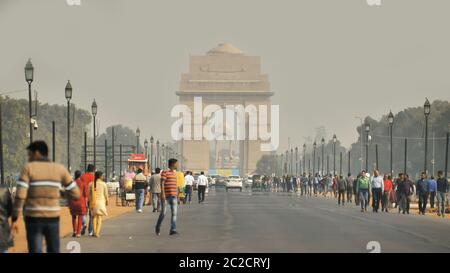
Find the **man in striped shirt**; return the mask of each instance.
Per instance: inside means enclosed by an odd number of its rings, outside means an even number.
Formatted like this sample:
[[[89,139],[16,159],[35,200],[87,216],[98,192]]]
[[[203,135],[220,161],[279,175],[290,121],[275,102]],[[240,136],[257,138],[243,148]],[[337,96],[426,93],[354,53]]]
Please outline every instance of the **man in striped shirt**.
[[[47,253],[58,253],[60,250],[59,227],[60,205],[59,207],[60,195],[60,191],[63,187],[68,193],[71,198],[78,199],[80,195],[80,191],[67,170],[63,165],[52,162],[48,160],[48,147],[46,143],[42,141],[35,141],[27,147],[29,158],[29,162],[22,168],[17,186],[14,206],[12,218],[13,224],[13,230],[17,232],[17,221],[22,212],[24,217],[29,253],[41,253],[43,237],[46,241]]]
[[[176,230],[177,210],[177,197],[178,193],[176,172],[178,167],[178,163],[177,159],[169,159],[168,164],[169,168],[161,172],[161,211],[156,224],[155,231],[158,236],[160,235],[160,228],[165,215],[167,210],[167,205],[169,205],[172,213],[170,231],[169,235],[174,235],[178,234]]]

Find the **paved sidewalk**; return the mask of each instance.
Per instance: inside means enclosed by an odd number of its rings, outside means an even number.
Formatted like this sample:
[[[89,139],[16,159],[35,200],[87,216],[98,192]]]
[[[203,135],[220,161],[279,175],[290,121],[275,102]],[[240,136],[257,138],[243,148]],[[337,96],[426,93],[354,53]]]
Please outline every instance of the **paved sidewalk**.
[[[27,250],[26,233],[24,223],[22,219],[19,219],[19,233],[14,241],[15,246],[8,251],[11,253],[23,253],[29,251]],[[68,207],[62,207],[60,219],[60,236],[63,237],[68,235],[71,236],[73,231],[72,226],[72,222],[70,212]],[[110,197],[110,203],[107,208],[109,216],[104,219],[108,221],[110,219],[131,211],[135,208],[131,207],[122,207],[116,206],[116,201],[115,196]],[[61,251],[63,251],[63,246],[61,243]]]

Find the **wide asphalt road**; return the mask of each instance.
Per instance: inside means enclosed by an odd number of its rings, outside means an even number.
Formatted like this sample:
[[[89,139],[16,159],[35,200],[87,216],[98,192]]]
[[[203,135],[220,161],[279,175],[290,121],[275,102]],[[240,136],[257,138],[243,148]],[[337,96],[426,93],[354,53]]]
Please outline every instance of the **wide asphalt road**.
[[[102,236],[98,238],[83,237],[79,239],[68,237],[62,240],[61,248],[63,252],[70,241],[78,241],[82,252],[245,252],[368,252],[372,244],[382,252],[450,252],[450,219],[415,215],[400,215],[396,213],[361,213],[354,204],[338,207],[334,198],[300,197],[296,194],[283,193],[239,192],[226,192],[222,189],[210,190],[204,204],[180,205],[178,212],[178,230],[180,234],[176,236],[169,236],[170,210],[165,218],[159,238],[154,232],[157,214],[152,212],[150,207],[145,207],[144,213],[140,214],[133,212],[105,221],[103,225]]]

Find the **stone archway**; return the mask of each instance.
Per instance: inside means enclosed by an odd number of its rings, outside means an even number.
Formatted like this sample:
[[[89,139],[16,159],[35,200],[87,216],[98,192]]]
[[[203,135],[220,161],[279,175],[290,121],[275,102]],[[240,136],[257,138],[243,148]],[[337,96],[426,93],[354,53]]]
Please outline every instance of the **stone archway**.
[[[190,56],[188,73],[182,74],[179,89],[176,93],[181,104],[187,105],[190,109],[194,109],[194,98],[201,97],[203,109],[209,105],[216,104],[223,108],[229,105],[241,105],[245,107],[249,105],[271,105],[271,98],[273,94],[270,90],[270,85],[267,74],[261,74],[261,57],[244,55],[242,51],[228,43],[223,43],[208,51],[206,55]],[[181,140],[177,143],[184,159],[184,168],[193,171],[207,171],[211,169],[210,150],[210,143],[206,138],[195,139],[193,131],[192,138],[188,140]],[[244,140],[235,140],[232,144],[237,145],[239,152],[239,166],[238,171],[241,176],[254,172],[256,168],[256,163],[265,152],[260,151],[260,140],[249,140],[247,136]],[[199,125],[194,122],[196,115],[203,115],[192,110],[192,128]],[[249,126],[248,118],[245,118],[245,132],[249,131]],[[198,119],[203,123],[207,120],[203,116]]]

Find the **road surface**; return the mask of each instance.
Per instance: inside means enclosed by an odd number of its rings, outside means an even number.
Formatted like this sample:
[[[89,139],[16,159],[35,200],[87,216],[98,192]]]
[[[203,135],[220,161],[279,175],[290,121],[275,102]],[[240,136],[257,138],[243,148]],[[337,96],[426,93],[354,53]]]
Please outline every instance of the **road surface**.
[[[74,240],[80,242],[81,252],[204,252],[359,252],[368,252],[368,242],[374,241],[376,246],[379,242],[380,252],[450,252],[450,219],[415,215],[400,215],[396,213],[361,213],[354,204],[348,204],[344,207],[338,207],[334,198],[300,197],[296,194],[287,193],[237,192],[226,192],[222,189],[210,190],[204,204],[181,205],[178,211],[178,230],[180,234],[176,236],[169,236],[170,211],[164,221],[159,238],[154,232],[157,214],[152,212],[150,207],[145,207],[143,215],[132,212],[104,222],[101,238],[83,237],[79,239],[68,237],[62,240],[61,248],[65,252],[67,243]]]

